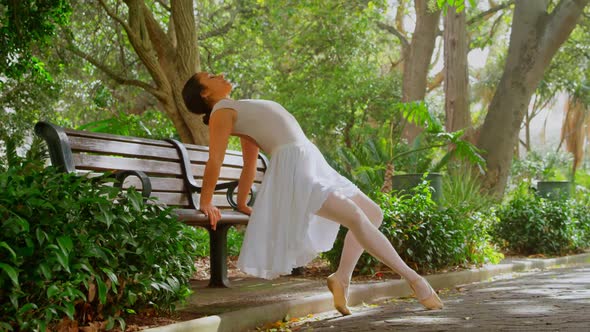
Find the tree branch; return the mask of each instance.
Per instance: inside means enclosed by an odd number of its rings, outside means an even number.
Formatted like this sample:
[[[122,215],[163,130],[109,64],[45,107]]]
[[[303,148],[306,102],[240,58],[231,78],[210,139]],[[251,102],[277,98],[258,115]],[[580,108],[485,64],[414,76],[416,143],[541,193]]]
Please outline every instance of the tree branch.
[[[176,46],[177,60],[176,62],[178,74],[182,80],[186,79],[200,69],[200,58],[196,23],[194,13],[193,0],[187,1],[172,0],[172,21],[176,38]]]
[[[469,19],[465,24],[470,25],[476,23],[482,19],[486,19],[495,13],[508,7],[513,4],[514,4],[514,0],[510,0],[506,2],[495,7],[493,7]]]
[[[399,4],[397,9],[395,18],[396,28],[400,33],[401,34],[405,36],[406,35],[406,31],[404,29],[403,24],[403,20],[405,12],[406,4],[405,0],[399,0]]]
[[[144,5],[142,7],[143,11],[143,15],[148,33],[149,38],[153,47],[157,54],[160,62],[164,59],[168,60],[175,58],[175,51],[169,38],[162,28],[159,23],[154,17],[152,12]]]
[[[104,1],[105,0],[98,0],[98,1],[101,6],[109,16],[117,22],[124,28],[127,33],[131,30],[129,26],[125,20],[124,20],[114,12],[112,10]]]
[[[223,26],[202,34],[199,36],[199,40],[204,40],[208,38],[217,36],[222,35],[228,32],[233,26],[233,24],[237,15],[240,10],[238,9],[229,10],[232,9],[230,5],[223,7],[216,11],[210,16],[209,21],[218,21],[214,18],[220,13],[226,11],[230,11],[230,18],[227,21]]]
[[[232,19],[228,20],[223,26],[218,28],[214,30],[212,30],[206,33],[202,33],[199,37],[199,40],[205,40],[209,38],[225,34],[226,33],[232,28],[233,24],[233,16]]]
[[[124,77],[118,74],[113,70],[103,63],[99,61],[90,55],[82,51],[75,46],[70,40],[67,45],[66,49],[74,54],[79,57],[87,61],[97,68],[103,72],[110,78],[120,84],[134,86],[139,87],[150,93],[156,97],[157,99],[164,96],[160,91],[146,83],[141,81]]]
[[[557,50],[569,36],[571,32],[577,24],[579,18],[583,12],[585,6],[589,4],[590,0],[561,0],[553,11],[549,17],[549,22],[546,26],[546,30],[541,42],[542,48],[547,50],[549,57],[545,59],[545,62],[551,61],[550,60]]]
[[[435,75],[435,76],[428,84],[427,88],[427,92],[429,92],[437,88],[441,85],[444,80],[444,69]]]
[[[156,0],[163,8],[169,12],[171,12],[171,8],[169,4],[168,4],[163,0]]]
[[[387,24],[381,22],[377,22],[377,26],[383,30],[384,30],[396,36],[400,41],[404,50],[409,49],[410,45],[407,39],[394,27]]]

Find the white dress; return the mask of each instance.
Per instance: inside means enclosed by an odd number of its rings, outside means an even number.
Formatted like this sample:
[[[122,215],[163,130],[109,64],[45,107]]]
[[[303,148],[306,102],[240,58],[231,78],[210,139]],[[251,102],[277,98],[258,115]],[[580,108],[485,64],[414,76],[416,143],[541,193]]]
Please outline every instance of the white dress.
[[[340,224],[315,215],[326,199],[329,193],[337,191],[351,198],[360,191],[354,184],[331,168],[315,145],[306,138],[295,118],[276,102],[261,100],[237,100],[224,99],[215,105],[213,112],[221,108],[230,108],[238,111],[233,133],[251,136],[265,152],[270,154],[270,163],[260,186],[245,235],[237,266],[245,273],[270,280],[281,275],[290,274],[293,268],[306,265],[321,252],[332,249]]]

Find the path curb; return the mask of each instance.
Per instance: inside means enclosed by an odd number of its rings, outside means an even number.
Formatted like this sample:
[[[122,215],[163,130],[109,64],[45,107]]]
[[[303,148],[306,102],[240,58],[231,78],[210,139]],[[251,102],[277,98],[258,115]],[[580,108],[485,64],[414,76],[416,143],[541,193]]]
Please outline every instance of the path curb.
[[[238,332],[257,327],[266,323],[279,321],[287,317],[299,317],[333,310],[331,296],[327,290],[323,293],[294,300],[243,309],[231,312],[196,319],[160,327],[142,330],[148,332]],[[450,288],[458,285],[486,280],[497,275],[539,269],[543,269],[582,264],[590,264],[590,253],[547,259],[513,259],[508,263],[486,266],[482,268],[427,276],[426,278],[435,289]],[[353,306],[363,303],[373,302],[385,298],[410,296],[412,292],[405,281],[398,280],[366,284],[354,284],[350,290],[349,299],[349,304]]]

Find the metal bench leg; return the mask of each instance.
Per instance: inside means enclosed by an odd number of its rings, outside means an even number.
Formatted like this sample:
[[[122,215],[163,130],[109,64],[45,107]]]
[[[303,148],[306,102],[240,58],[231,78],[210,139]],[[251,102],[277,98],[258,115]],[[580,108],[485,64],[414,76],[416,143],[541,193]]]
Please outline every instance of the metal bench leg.
[[[227,275],[227,235],[228,229],[233,225],[224,224],[218,225],[215,231],[209,229],[210,241],[210,280],[209,287],[220,288],[229,288],[229,281]]]

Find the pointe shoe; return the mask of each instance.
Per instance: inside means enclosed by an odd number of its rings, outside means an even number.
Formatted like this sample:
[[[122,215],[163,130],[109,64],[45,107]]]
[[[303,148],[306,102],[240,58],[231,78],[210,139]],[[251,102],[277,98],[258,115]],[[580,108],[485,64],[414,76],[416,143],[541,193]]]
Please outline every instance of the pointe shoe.
[[[333,296],[334,304],[335,309],[340,312],[343,316],[352,315],[347,305],[347,301],[344,286],[343,288],[342,284],[335,278],[334,273],[327,278],[327,285]]]
[[[430,310],[443,309],[444,305],[441,300],[438,296],[436,292],[434,291],[430,285],[424,278],[420,277],[412,282],[408,282],[419,302],[426,308]],[[418,293],[415,287],[415,283],[421,279],[427,284],[430,289],[430,295],[424,298],[420,299],[418,297]]]

